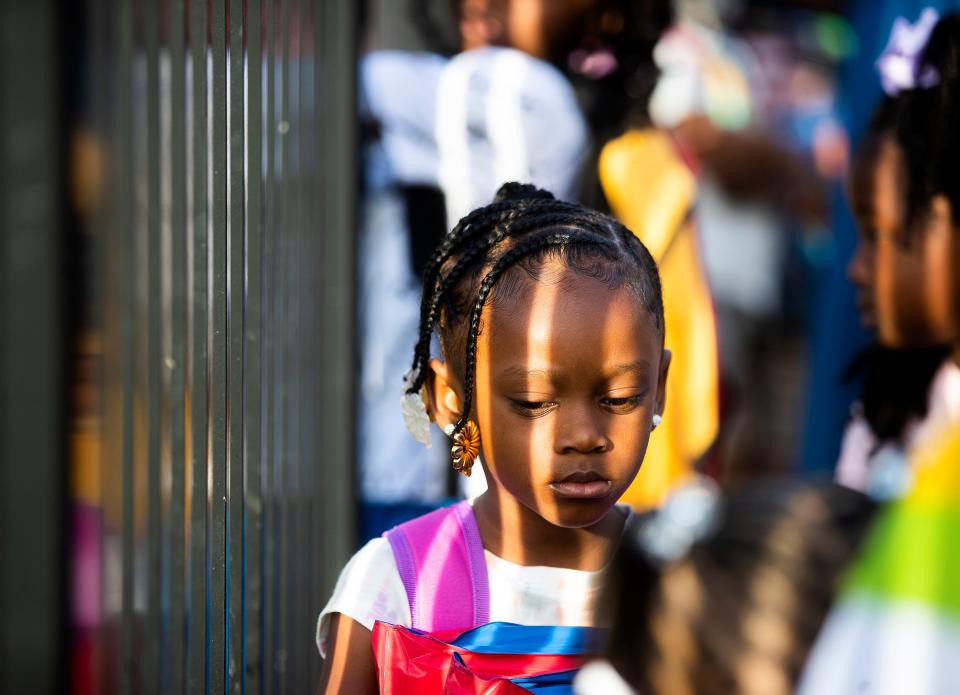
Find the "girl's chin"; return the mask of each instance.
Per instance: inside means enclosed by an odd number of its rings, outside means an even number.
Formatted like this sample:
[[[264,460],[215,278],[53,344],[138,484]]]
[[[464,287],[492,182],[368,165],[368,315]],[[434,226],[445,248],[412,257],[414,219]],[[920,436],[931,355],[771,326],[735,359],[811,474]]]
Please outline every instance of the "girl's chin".
[[[614,506],[617,500],[616,496],[611,495],[601,498],[578,499],[560,498],[555,499],[550,505],[541,510],[540,515],[551,524],[563,528],[588,528],[600,522]]]

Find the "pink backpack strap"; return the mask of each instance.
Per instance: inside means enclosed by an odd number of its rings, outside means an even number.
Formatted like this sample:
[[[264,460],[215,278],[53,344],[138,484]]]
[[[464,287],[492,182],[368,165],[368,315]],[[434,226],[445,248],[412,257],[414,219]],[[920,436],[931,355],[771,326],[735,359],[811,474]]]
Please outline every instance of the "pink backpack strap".
[[[383,534],[390,544],[408,598],[413,628],[429,632],[474,628],[489,622],[489,593],[487,572],[482,541],[471,505],[465,501],[440,509],[395,527]]]

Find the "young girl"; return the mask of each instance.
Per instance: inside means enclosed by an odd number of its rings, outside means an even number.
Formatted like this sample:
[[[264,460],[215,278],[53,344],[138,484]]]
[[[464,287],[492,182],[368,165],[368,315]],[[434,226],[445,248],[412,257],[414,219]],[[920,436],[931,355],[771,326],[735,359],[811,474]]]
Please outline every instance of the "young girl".
[[[939,19],[926,13],[917,26],[898,19],[890,46],[880,62],[890,100],[883,108],[893,111],[874,179],[881,192],[867,218],[869,234],[858,261],[866,266],[865,305],[875,316],[880,340],[894,345],[906,338],[950,344],[952,353],[945,369],[957,369],[960,357],[960,175],[960,14]],[[956,540],[960,530],[960,419],[932,420],[926,438],[907,454],[912,481],[905,496],[884,509],[847,579],[843,596],[831,613],[811,655],[799,692],[829,695],[853,692],[931,694],[960,692],[960,598]]]
[[[957,334],[957,322],[951,311],[950,289],[956,287],[951,255],[960,216],[960,137],[957,133],[960,101],[960,16],[953,15],[937,21],[936,13],[929,9],[912,30],[915,39],[937,27],[922,55],[904,54],[903,31],[895,31],[889,49],[878,62],[888,95],[875,112],[855,159],[850,189],[860,237],[857,252],[849,266],[849,276],[858,288],[858,299],[864,322],[875,329],[881,348],[872,352],[860,410],[847,430],[837,472],[838,482],[883,497],[897,496],[909,485],[911,473],[905,462],[947,426],[960,426],[960,367],[951,356],[950,344]],[[916,63],[916,73],[902,68]],[[915,42],[922,50],[926,41]]]
[[[493,203],[469,214],[445,237],[426,268],[419,340],[406,386],[405,406],[415,429],[426,428],[428,415],[453,435],[452,466],[466,476],[479,463],[487,477],[489,489],[475,500],[412,521],[367,544],[349,562],[319,620],[317,642],[326,660],[321,693],[373,693],[379,689],[370,635],[376,620],[430,631],[473,627],[489,621],[536,625],[591,626],[600,573],[618,542],[630,512],[615,504],[639,471],[651,432],[661,419],[670,353],[664,349],[663,305],[657,267],[647,250],[628,229],[607,216],[559,200],[531,186],[504,184]],[[441,356],[432,359],[429,350],[435,328],[440,334]],[[469,596],[452,582],[467,573]],[[426,406],[418,411],[421,392]]]

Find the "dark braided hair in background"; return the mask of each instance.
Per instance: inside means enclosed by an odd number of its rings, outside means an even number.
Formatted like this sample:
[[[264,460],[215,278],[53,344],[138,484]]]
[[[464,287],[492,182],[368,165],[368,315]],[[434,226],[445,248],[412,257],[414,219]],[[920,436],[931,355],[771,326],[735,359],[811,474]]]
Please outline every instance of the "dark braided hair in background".
[[[843,579],[845,570],[870,529],[876,505],[866,496],[836,484],[772,478],[742,486],[725,498],[717,527],[668,564],[652,561],[639,531],[658,515],[654,512],[632,517],[608,571],[608,579],[598,605],[598,614],[610,627],[605,656],[634,690],[649,695],[755,693],[778,695],[794,692],[805,663]]]
[[[896,96],[884,98],[875,110],[857,152],[856,165],[870,164],[883,138],[892,137],[903,151],[906,173],[907,224],[904,245],[912,241],[917,221],[922,220],[933,197],[942,193],[949,200],[955,225],[960,226],[960,13],[943,16],[935,27],[924,51],[920,64],[932,66],[940,76],[938,84],[930,88],[905,90]],[[950,346],[913,349],[894,349],[872,346],[860,354],[847,370],[847,377],[864,376],[864,384],[861,395],[864,416],[880,443],[901,441],[911,420],[926,418],[930,386],[939,368],[950,353]]]
[[[646,248],[630,230],[611,217],[575,204],[555,199],[552,194],[528,184],[506,183],[500,188],[493,203],[467,214],[443,239],[424,269],[419,336],[407,382],[407,393],[418,393],[426,380],[432,335],[438,324],[445,358],[459,371],[458,364],[463,364],[464,401],[462,414],[454,429],[454,435],[462,429],[470,417],[474,396],[477,340],[480,331],[482,311],[489,299],[493,305],[517,294],[518,283],[509,279],[513,268],[521,268],[533,278],[546,260],[557,259],[570,269],[603,282],[612,288],[629,286],[652,317],[662,340],[664,324],[662,293],[657,265]]]

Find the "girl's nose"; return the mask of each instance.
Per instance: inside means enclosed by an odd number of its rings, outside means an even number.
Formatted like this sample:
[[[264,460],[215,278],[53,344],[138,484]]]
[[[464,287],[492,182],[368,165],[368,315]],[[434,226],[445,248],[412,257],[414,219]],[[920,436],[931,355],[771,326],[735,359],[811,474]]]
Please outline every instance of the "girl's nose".
[[[608,451],[612,448],[612,442],[607,436],[602,425],[602,419],[599,414],[592,414],[585,408],[571,409],[566,418],[562,418],[557,430],[556,449],[557,453],[576,453],[581,454],[602,453]]]
[[[864,243],[860,241],[857,246],[854,254],[847,266],[847,275],[850,281],[854,284],[861,287],[868,285],[870,280],[870,270],[866,252],[864,247]]]

